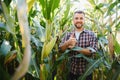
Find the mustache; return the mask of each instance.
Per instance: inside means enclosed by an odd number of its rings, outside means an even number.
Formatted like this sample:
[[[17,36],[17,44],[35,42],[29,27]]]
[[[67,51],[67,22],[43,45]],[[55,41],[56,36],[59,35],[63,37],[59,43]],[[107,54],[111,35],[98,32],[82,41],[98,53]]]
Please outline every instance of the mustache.
[[[78,24],[84,24],[82,22],[77,22],[76,24],[80,23]]]
[[[83,26],[83,24],[78,24],[81,26]],[[76,26],[77,28],[77,24],[73,24]]]

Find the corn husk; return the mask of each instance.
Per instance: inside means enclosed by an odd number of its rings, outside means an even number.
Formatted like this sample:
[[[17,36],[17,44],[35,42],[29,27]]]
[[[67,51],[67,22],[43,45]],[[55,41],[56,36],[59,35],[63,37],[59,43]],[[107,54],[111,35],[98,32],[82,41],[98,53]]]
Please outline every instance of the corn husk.
[[[108,36],[108,44],[110,56],[113,58],[114,56],[114,47],[113,36],[111,32]]]

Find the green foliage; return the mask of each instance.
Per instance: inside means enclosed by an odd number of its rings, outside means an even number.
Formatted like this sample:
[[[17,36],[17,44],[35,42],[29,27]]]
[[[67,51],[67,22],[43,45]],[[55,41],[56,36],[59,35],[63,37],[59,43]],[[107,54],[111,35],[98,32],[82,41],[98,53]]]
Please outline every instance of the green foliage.
[[[86,77],[87,76],[91,74],[98,66],[101,66],[99,65],[103,62],[104,56],[94,61],[92,60],[94,62],[90,63],[89,63],[88,67],[85,72],[79,79],[80,80],[84,80]]]
[[[115,5],[116,6],[119,4],[120,0],[116,0],[115,2],[111,3],[107,12],[106,16],[108,15],[112,15],[111,14],[112,11],[114,14],[115,10],[114,12]]]
[[[115,40],[115,48],[114,46],[116,54],[119,56],[120,54],[120,43],[119,45],[118,41]]]
[[[113,63],[110,70],[108,70],[107,79],[105,80],[117,80],[120,74],[120,64],[117,60],[117,58]]]
[[[15,34],[15,28],[14,25],[15,27],[14,22],[15,22],[13,18],[11,16],[7,7],[4,2],[1,2],[3,10],[4,15],[6,22],[6,26],[5,26],[8,31],[13,34]]]
[[[57,0],[39,0],[40,4],[42,7],[42,11],[43,15],[46,20],[52,20],[53,16],[54,18],[54,13],[55,9],[59,7],[60,0],[55,1]]]
[[[4,3],[8,6],[9,6],[12,0],[4,0]]]
[[[0,30],[5,30],[5,24],[4,23],[0,23]]]
[[[0,66],[0,73],[1,71],[0,75],[0,79],[5,80],[10,80],[10,74],[9,76],[8,72],[5,71],[1,65]]]
[[[54,78],[57,80],[61,79],[65,80],[67,75],[67,73],[69,70],[69,64],[67,61],[73,57],[70,57],[69,58],[69,54],[68,54],[71,50],[67,50],[63,53],[61,55],[58,51],[58,46],[60,41],[62,37],[70,27],[67,27],[72,24],[71,19],[72,16],[71,7],[72,9],[71,2],[68,0],[63,1],[62,3],[61,0],[29,0],[29,2],[27,2],[28,6],[27,16],[28,18],[29,27],[31,31],[31,52],[32,50],[31,60],[29,64],[29,68],[26,75],[23,77],[26,80],[28,79],[26,77],[29,73],[29,79],[27,80],[39,79],[40,79],[41,75],[45,78],[41,80],[50,80]],[[116,35],[119,30],[120,26],[120,22],[119,20],[120,16],[118,12],[119,12],[120,8],[119,7],[119,0],[115,0],[114,2],[111,0],[107,0],[107,2],[100,3],[96,2],[99,0],[88,0],[92,6],[91,8],[88,8],[88,11],[85,11],[87,20],[86,23],[86,28],[95,31],[98,39],[98,50],[95,59],[87,57],[81,54],[75,55],[74,57],[82,57],[86,59],[91,64],[88,64],[88,67],[85,73],[79,79],[83,79],[92,72],[96,71],[96,74],[92,77],[97,76],[99,77],[95,78],[93,79],[95,80],[108,80],[110,79],[115,80],[119,79],[120,69],[119,59],[120,51],[120,45],[116,39]],[[18,23],[19,23],[18,20],[17,11],[16,7],[12,8],[10,4],[14,1],[12,0],[3,0],[5,1],[1,1],[0,16],[0,50],[0,72],[2,72],[0,79],[4,80],[8,80],[12,77],[8,71],[7,72],[7,68],[9,70],[8,64],[10,63],[12,66],[12,62],[10,60],[14,61],[14,60],[18,61],[18,65],[21,61],[23,56],[24,49],[22,46],[22,37]],[[108,42],[107,37],[110,32],[113,34],[114,38],[114,48],[115,58],[111,60],[108,47]],[[41,56],[47,51],[46,57],[44,57],[41,61]],[[72,50],[82,50],[82,48],[75,47]],[[111,23],[108,19],[106,18],[111,17]],[[7,46],[5,43],[7,40],[9,43]],[[17,68],[15,63],[13,68]],[[41,67],[43,71],[41,71],[40,73]],[[67,70],[62,69],[63,67]],[[114,18],[112,17],[116,14]],[[14,55],[16,55],[15,59]],[[15,1],[14,4],[16,3]],[[43,52],[41,51],[44,50]],[[4,54],[4,59],[3,57]]]
[[[10,45],[8,41],[4,40],[2,44],[1,43],[0,52],[3,56],[4,55],[8,54],[8,53],[10,50],[12,46]]]

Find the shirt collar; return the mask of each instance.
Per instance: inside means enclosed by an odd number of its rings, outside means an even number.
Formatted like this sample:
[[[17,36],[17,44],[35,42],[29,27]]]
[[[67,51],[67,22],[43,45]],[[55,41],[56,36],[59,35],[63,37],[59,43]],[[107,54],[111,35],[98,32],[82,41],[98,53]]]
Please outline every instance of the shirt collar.
[[[71,31],[74,32],[75,32],[75,26],[73,24]],[[88,32],[88,30],[84,28],[84,30],[80,33],[87,32]]]
[[[87,31],[89,30],[85,29],[81,32],[89,32]]]
[[[88,30],[84,28],[82,32],[81,30],[81,33],[86,32],[88,32]],[[71,31],[74,32],[75,32],[75,28]]]

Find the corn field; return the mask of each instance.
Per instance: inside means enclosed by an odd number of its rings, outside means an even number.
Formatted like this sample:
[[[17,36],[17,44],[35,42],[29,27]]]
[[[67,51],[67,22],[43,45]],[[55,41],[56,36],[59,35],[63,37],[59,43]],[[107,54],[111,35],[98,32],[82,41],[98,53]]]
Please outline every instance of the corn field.
[[[64,53],[60,53],[59,50],[59,46],[61,39],[67,31],[69,31],[72,27],[72,20],[73,14],[76,9],[73,9],[74,5],[73,6],[73,2],[81,2],[84,0],[0,0],[0,80],[67,80],[66,77],[68,73],[69,69],[69,64],[68,62],[70,58],[68,54],[70,50],[66,50]],[[85,77],[93,72],[93,80],[120,80],[120,24],[120,0],[87,0],[90,6],[86,6],[84,11],[86,20],[85,23],[85,28],[94,31],[97,37],[98,41],[98,50],[95,57],[94,58],[90,58],[83,55],[76,55],[77,57],[81,57],[85,58],[89,62],[88,66],[89,66],[84,74],[78,79],[83,80],[84,80]]]

